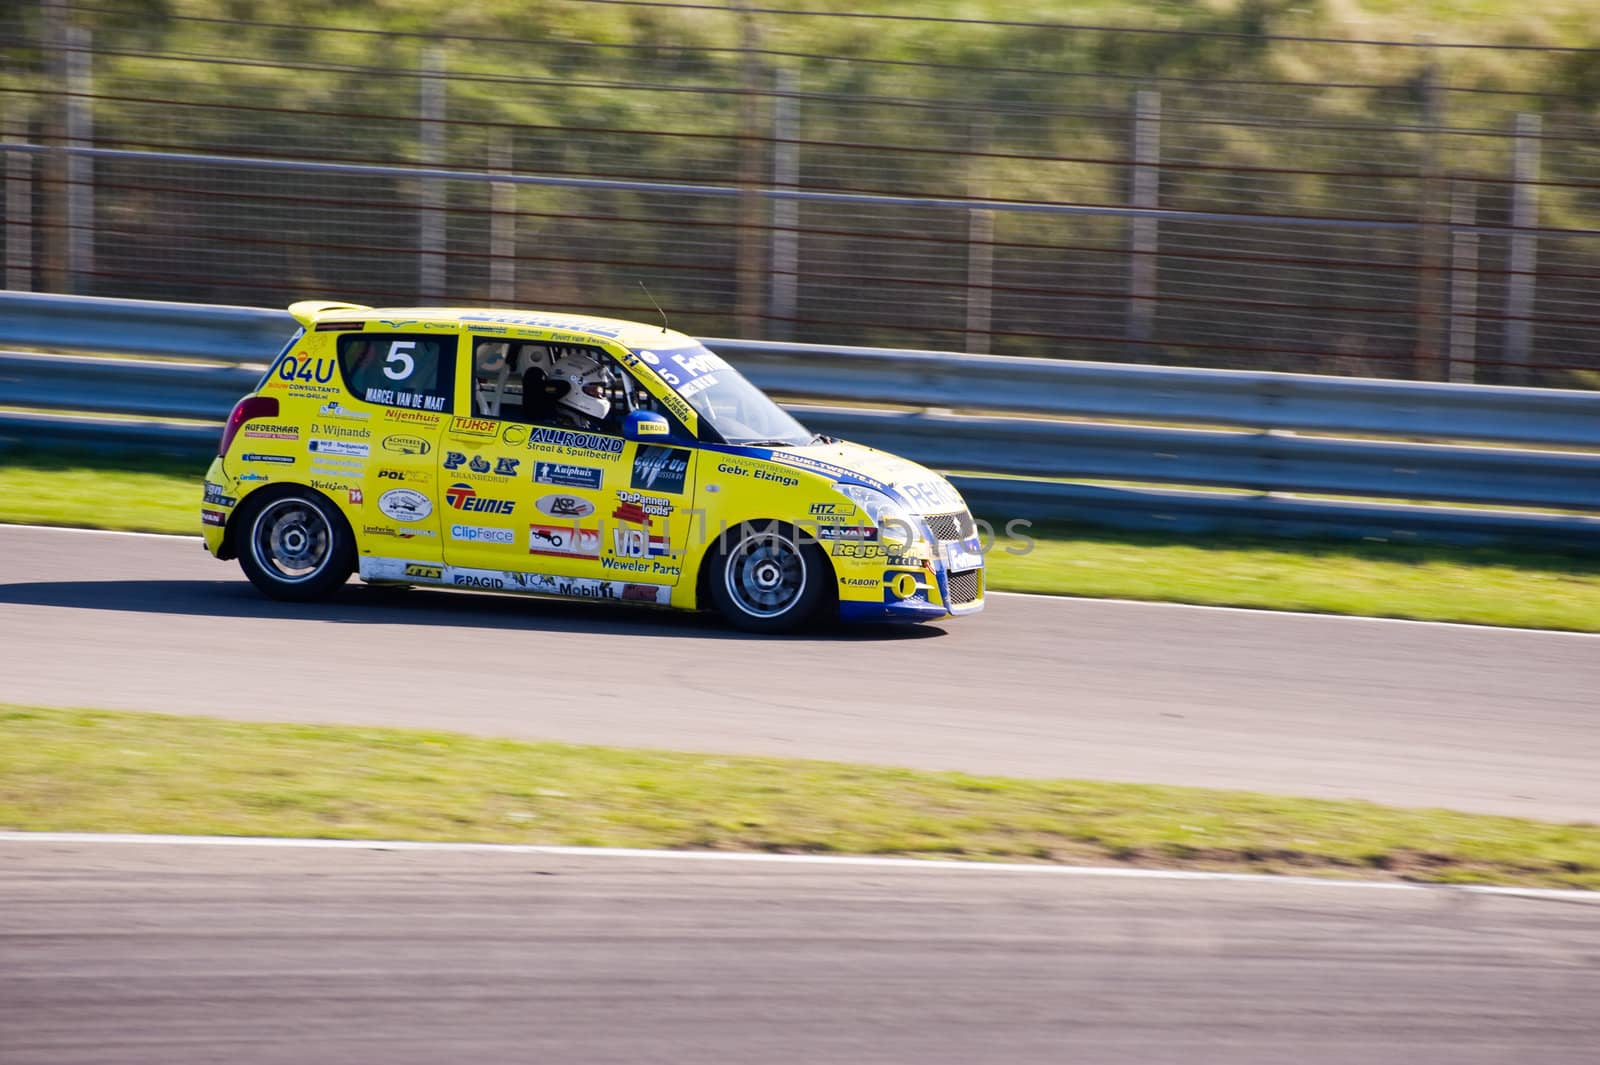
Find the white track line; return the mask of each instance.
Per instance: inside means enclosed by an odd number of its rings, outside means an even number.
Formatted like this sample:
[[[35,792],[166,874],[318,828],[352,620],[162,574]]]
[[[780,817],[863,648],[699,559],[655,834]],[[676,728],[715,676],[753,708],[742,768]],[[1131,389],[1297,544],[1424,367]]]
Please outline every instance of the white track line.
[[[1153,609],[1203,611],[1242,614],[1252,616],[1280,616],[1351,622],[1444,627],[1481,631],[1500,631],[1596,639],[1600,637],[1597,633],[1413,619],[1408,619],[1242,607],[1038,593],[1002,591],[987,592],[992,597],[1040,599],[1054,602],[1105,603]],[[15,523],[0,523],[0,528],[187,541],[198,541],[202,537],[180,534],[168,534]]]
[[[193,541],[200,541],[202,537],[186,534],[169,534],[88,528],[68,526],[61,526],[15,523],[0,523],[0,528],[114,536]]]
[[[178,835],[0,831],[0,843],[91,845],[158,845],[477,853],[594,858],[608,858],[889,868],[929,872],[1045,874],[1063,876],[1206,882],[1235,882],[1308,887],[1403,891],[1442,891],[1576,901],[1600,905],[1600,892],[1476,885],[1428,884],[1237,873],[879,857],[556,846],[460,842]]]

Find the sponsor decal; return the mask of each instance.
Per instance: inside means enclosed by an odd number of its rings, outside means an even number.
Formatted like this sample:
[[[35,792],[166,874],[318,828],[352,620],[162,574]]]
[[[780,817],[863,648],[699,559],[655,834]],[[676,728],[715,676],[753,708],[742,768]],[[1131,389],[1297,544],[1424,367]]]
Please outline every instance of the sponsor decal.
[[[876,543],[865,543],[849,541],[838,541],[831,544],[829,549],[831,555],[838,557],[850,557],[864,559],[873,559],[885,557],[886,553],[883,547]]]
[[[577,497],[567,495],[551,494],[539,498],[535,504],[538,510],[547,515],[558,518],[580,518],[589,516],[595,512],[595,507],[591,502]]]
[[[820,540],[845,541],[876,541],[879,536],[879,530],[873,527],[859,526],[814,525],[805,529]]]
[[[624,441],[620,438],[596,433],[541,427],[532,427],[513,423],[505,426],[501,437],[504,443],[513,447],[562,449],[568,454],[609,459],[621,453]]]
[[[404,576],[433,580],[442,580],[444,575],[443,567],[439,566],[418,564],[406,564],[404,571]]]
[[[314,476],[308,479],[310,486],[333,496],[347,491],[352,487],[346,482],[341,481],[337,482],[326,481]]]
[[[946,563],[949,569],[954,570],[974,569],[982,566],[984,561],[981,542],[977,537],[972,537],[963,542],[953,542],[945,545]]]
[[[850,517],[856,515],[856,508],[853,504],[828,502],[812,504],[808,511],[812,516],[821,517]]]
[[[304,353],[286,356],[279,364],[276,373],[278,379],[289,382],[329,384],[334,378],[336,363],[332,358],[314,358]]]
[[[383,420],[401,423],[408,423],[431,427],[436,427],[441,420],[439,415],[425,412],[394,407],[385,407],[382,413]]]
[[[848,577],[840,578],[840,583],[847,586],[876,588],[880,582],[873,579]],[[903,574],[902,576],[910,577],[910,574]]]
[[[377,479],[401,482],[425,483],[430,480],[429,472],[422,470],[399,470],[387,468],[380,468],[377,472]]]
[[[318,411],[322,416],[348,419],[353,420],[367,420],[371,417],[370,412],[352,410],[342,405],[336,399],[323,404]]]
[[[648,419],[642,419],[634,423],[634,430],[640,437],[652,435],[665,436],[670,435],[670,426],[663,421]]]
[[[460,320],[466,322],[524,326],[534,328],[581,331],[582,333],[614,338],[620,334],[620,330],[611,322],[564,318],[555,318],[543,315],[484,312],[462,316]]]
[[[411,409],[417,409],[434,412],[443,412],[445,408],[445,397],[409,391],[375,387],[367,387],[363,399],[368,402]]]
[[[242,435],[252,438],[297,441],[301,433],[297,425],[256,421],[245,422],[245,428]]]
[[[603,471],[596,468],[559,463],[535,462],[533,482],[558,486],[600,490],[603,478]]]
[[[443,468],[449,471],[458,471],[463,465],[474,475],[496,479],[502,479],[516,476],[521,460],[512,458],[496,457],[492,465],[487,457],[475,455],[469,461],[464,452],[451,450],[446,452]]]
[[[641,445],[637,450],[633,464],[631,485],[634,489],[677,494],[683,491],[691,453],[684,449],[652,445]]]
[[[362,505],[364,501],[363,489],[358,488],[348,488],[348,501],[350,505]]]
[[[673,511],[673,505],[670,500],[642,495],[638,493],[619,489],[618,498],[625,508],[635,508],[630,513],[637,511],[651,517],[668,517]],[[632,517],[624,517],[620,512],[623,508],[619,508],[619,512],[612,515],[623,519],[646,524],[649,522]]]
[[[596,529],[585,529],[573,526],[529,525],[529,552],[533,554],[555,555],[596,559],[600,553],[600,531]]]
[[[463,482],[456,482],[447,489],[444,494],[449,505],[454,509],[476,513],[511,515],[514,511],[515,505],[513,500],[478,496],[476,488]]]
[[[250,462],[260,462],[280,464],[292,464],[297,460],[292,456],[255,453],[245,453],[240,456],[243,461]]]
[[[381,446],[384,450],[397,454],[418,456],[428,454],[431,449],[430,443],[423,438],[407,435],[392,435],[387,437],[382,441]]]
[[[669,385],[685,396],[693,394],[686,387],[701,378],[710,376],[714,382],[714,374],[718,371],[728,369],[728,364],[719,356],[698,345],[691,347],[660,352],[640,349],[637,353],[640,360],[653,367],[659,376]]]
[[[896,486],[895,490],[909,502],[925,512],[955,508],[963,508],[965,504],[958,492],[947,482],[939,477],[921,482]]]
[[[238,476],[237,480],[241,482],[264,482],[270,479],[267,476],[259,473],[252,472]]]
[[[222,511],[210,509],[201,509],[201,519],[203,524],[215,526],[226,526],[227,515]]]
[[[724,462],[717,465],[718,472],[735,476],[748,477],[758,480],[777,482],[781,487],[794,487],[800,485],[798,479],[785,474],[779,473],[763,466],[749,467]]]
[[[461,587],[496,590],[501,590],[505,588],[505,579],[499,576],[485,575],[470,573],[453,573],[452,578],[452,584]]]
[[[391,489],[379,497],[378,505],[381,512],[386,516],[398,522],[413,522],[423,520],[432,514],[432,503],[426,495],[411,489]]]
[[[308,444],[308,452],[319,455],[333,455],[357,457],[363,458],[368,457],[370,449],[368,444],[340,440],[318,439],[311,439]]]
[[[370,439],[372,434],[369,428],[357,426],[346,426],[335,423],[320,422],[312,422],[310,426],[310,432],[314,434],[321,434],[329,437],[358,440]]]
[[[660,603],[667,601],[667,596],[663,594],[668,591],[665,587],[657,585],[623,583],[621,597],[623,601],[638,602]]]
[[[645,529],[633,528],[614,528],[613,533],[613,553],[621,558],[644,558],[670,554],[669,542],[664,534],[651,535]]]
[[[362,528],[363,535],[393,536],[405,539],[410,539],[418,536],[431,537],[436,535],[435,531],[430,530],[367,525]]]
[[[450,432],[454,434],[492,438],[498,435],[500,427],[500,423],[492,419],[473,418],[456,416],[452,420]]]
[[[450,529],[450,538],[458,541],[510,545],[515,544],[515,535],[512,530],[499,528],[458,524],[453,524]]]
[[[231,508],[237,504],[237,498],[225,494],[225,486],[207,481],[204,483],[203,502],[223,507]]]

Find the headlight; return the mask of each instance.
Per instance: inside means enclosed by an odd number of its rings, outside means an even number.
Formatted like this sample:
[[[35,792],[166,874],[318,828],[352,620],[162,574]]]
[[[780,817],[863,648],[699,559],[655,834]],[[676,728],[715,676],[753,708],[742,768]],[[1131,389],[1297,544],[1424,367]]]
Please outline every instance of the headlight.
[[[901,550],[920,540],[920,522],[897,501],[879,490],[857,485],[836,483],[834,489],[854,502],[880,528],[880,541],[890,548]]]

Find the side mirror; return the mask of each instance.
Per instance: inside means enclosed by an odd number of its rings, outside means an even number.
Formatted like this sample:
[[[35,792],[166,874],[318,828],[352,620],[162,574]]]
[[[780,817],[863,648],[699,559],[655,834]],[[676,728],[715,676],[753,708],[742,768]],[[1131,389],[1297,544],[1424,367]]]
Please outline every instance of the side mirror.
[[[671,431],[669,422],[660,414],[648,411],[634,411],[628,415],[623,424],[623,435],[626,439],[634,441],[645,441],[660,440],[668,437]]]

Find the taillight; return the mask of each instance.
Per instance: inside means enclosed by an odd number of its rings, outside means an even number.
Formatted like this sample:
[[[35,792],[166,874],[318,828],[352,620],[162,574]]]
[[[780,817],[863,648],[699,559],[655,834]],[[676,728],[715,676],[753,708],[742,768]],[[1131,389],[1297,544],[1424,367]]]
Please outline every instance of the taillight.
[[[243,424],[251,419],[274,418],[279,415],[279,403],[277,397],[247,396],[236,403],[223,430],[218,451],[218,457],[225,456],[235,436]]]

